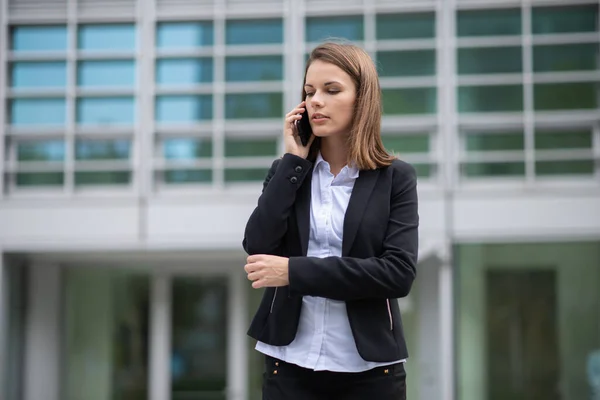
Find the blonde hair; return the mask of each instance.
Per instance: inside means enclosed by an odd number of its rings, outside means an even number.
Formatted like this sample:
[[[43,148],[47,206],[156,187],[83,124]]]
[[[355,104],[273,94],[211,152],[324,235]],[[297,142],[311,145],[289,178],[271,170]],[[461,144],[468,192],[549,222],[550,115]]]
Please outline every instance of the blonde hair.
[[[349,43],[325,42],[313,49],[306,64],[302,93],[302,99],[306,99],[306,93],[304,85],[309,67],[314,61],[318,60],[335,65],[348,74],[354,82],[356,89],[355,111],[348,140],[349,150],[349,163],[353,163],[361,170],[369,170],[390,165],[395,158],[386,151],[381,140],[381,122],[382,110],[381,91],[377,71],[374,63],[368,53],[359,47]],[[320,145],[320,141],[318,137],[313,143],[310,154],[315,157]]]

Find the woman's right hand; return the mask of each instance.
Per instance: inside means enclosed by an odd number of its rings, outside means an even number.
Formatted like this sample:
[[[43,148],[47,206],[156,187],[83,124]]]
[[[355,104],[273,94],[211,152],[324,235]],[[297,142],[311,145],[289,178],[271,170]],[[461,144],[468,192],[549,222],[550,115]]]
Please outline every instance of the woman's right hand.
[[[313,134],[306,146],[303,146],[296,127],[296,123],[299,122],[302,117],[302,113],[306,112],[305,102],[303,101],[288,113],[285,118],[283,134],[284,134],[284,140],[285,152],[293,154],[303,158],[307,157],[314,138]]]

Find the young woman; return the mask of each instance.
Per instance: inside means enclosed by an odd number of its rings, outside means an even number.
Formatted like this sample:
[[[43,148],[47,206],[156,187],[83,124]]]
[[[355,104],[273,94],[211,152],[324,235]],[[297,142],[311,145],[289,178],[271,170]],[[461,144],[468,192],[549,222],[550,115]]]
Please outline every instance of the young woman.
[[[243,246],[249,255],[245,269],[253,288],[267,288],[247,334],[258,340],[256,349],[267,357],[262,399],[275,400],[364,399],[393,400],[406,399],[404,362],[408,356],[397,299],[408,295],[416,274],[418,242],[418,208],[415,170],[408,164],[396,159],[385,151],[381,141],[380,124],[382,110],[380,88],[375,66],[368,53],[351,44],[324,43],[313,50],[307,63],[303,88],[303,101],[286,115],[284,127],[285,155],[274,162],[266,178],[258,204],[247,223]],[[306,146],[302,145],[296,126],[303,112],[308,112],[313,135]]]

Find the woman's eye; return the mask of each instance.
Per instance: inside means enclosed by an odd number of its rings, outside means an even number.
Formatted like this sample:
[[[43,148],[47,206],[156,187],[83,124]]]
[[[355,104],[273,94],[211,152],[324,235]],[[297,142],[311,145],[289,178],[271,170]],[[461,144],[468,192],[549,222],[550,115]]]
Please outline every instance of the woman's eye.
[[[337,90],[329,90],[328,93],[331,94],[336,94],[340,92]]]
[[[310,92],[309,94],[307,91],[306,96],[308,97],[313,95],[315,93]]]

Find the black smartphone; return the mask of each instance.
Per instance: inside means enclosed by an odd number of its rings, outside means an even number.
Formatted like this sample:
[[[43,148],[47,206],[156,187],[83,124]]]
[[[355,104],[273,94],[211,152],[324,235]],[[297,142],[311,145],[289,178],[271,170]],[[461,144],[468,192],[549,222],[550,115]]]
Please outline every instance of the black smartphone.
[[[311,129],[307,110],[302,114],[302,118],[296,123],[296,128],[302,144],[303,146],[307,145],[312,135],[312,127]]]

